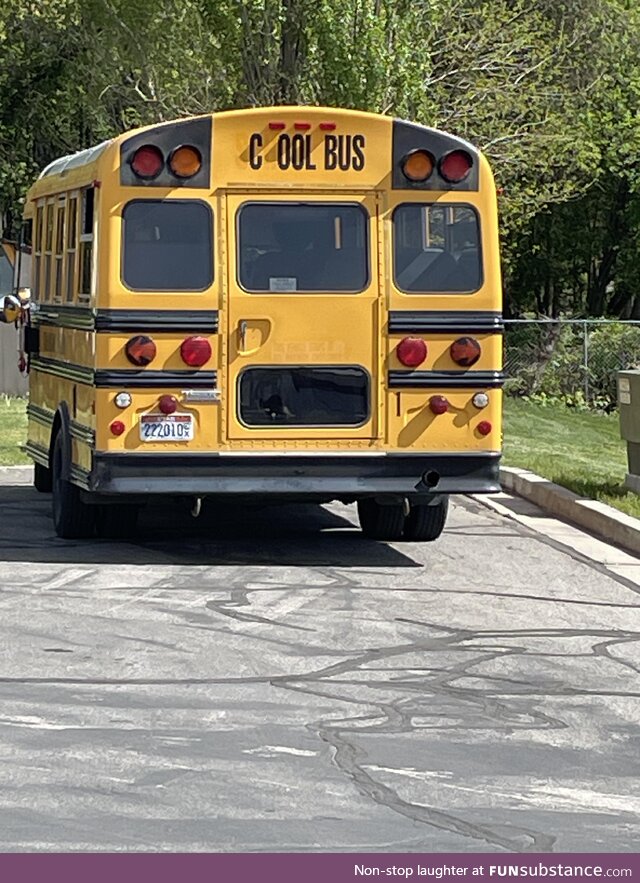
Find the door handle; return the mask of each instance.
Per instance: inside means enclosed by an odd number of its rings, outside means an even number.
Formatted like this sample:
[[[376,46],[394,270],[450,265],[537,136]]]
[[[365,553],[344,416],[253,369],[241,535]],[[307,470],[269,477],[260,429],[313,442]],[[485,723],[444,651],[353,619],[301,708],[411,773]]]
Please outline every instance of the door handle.
[[[245,350],[246,336],[248,325],[247,320],[241,320],[238,325],[239,343],[239,347],[241,350]]]

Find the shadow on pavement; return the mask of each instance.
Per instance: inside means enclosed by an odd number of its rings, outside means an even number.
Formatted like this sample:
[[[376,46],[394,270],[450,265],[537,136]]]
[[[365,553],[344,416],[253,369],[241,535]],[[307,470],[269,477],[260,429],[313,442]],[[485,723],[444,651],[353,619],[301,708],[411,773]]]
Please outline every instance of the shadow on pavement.
[[[1,486],[0,491],[0,561],[12,561],[86,564],[101,563],[121,564],[236,565],[270,564],[275,565],[321,566],[420,567],[420,563],[385,543],[367,540],[350,520],[319,505],[297,504],[253,508],[231,503],[205,505],[199,518],[193,519],[185,502],[175,500],[143,509],[135,535],[126,540],[62,540],[55,536],[50,513],[50,497],[25,486]]]

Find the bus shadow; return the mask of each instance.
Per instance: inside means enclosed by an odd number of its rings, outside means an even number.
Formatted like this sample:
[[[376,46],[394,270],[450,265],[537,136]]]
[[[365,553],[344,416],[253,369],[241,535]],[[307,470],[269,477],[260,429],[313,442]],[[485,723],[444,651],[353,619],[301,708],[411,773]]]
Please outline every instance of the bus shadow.
[[[0,491],[0,562],[91,564],[122,564],[225,565],[421,567],[414,559],[386,543],[366,540],[351,520],[323,506],[308,504],[287,504],[257,508],[228,503],[204,505],[200,516],[194,520],[186,505],[173,501],[143,509],[136,532],[128,539],[62,540],[55,536],[50,513],[50,496],[37,493],[31,486],[1,486]]]

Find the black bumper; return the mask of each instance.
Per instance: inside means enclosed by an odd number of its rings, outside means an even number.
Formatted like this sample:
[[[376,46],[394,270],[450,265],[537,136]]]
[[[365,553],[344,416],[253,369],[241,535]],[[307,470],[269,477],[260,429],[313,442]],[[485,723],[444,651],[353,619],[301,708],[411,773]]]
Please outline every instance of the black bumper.
[[[135,453],[97,453],[87,484],[89,490],[102,494],[123,494],[220,495],[310,497],[333,499],[355,499],[371,495],[395,495],[412,496],[417,494],[486,493],[499,491],[499,453],[413,454],[359,455],[344,454],[328,455],[253,454],[249,455]]]

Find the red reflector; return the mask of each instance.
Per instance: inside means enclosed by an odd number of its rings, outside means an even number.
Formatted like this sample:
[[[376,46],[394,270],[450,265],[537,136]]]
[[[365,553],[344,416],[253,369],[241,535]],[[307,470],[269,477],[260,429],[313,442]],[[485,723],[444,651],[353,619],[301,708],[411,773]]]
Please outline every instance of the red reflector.
[[[332,131],[336,129],[336,123],[326,121],[328,122],[321,122],[319,126],[320,130],[325,131]]]
[[[456,340],[450,347],[450,354],[453,361],[464,367],[469,367],[476,363],[480,357],[481,353],[481,347],[478,341],[471,337],[463,337]]]
[[[153,145],[146,145],[139,148],[135,153],[131,161],[131,165],[132,169],[137,176],[144,179],[151,179],[156,177],[161,171],[164,165],[164,157],[159,148]]]
[[[286,123],[282,121],[269,121],[269,129],[274,130],[282,130],[286,128]]]
[[[307,122],[304,122],[298,121],[294,123],[294,128],[297,130],[306,131],[310,129],[311,128],[311,124]]]
[[[431,410],[434,414],[439,415],[447,412],[449,404],[447,400],[444,396],[436,395],[431,397],[429,402],[429,406]]]
[[[439,165],[440,173],[446,180],[452,183],[460,182],[466,178],[472,168],[473,160],[469,153],[463,150],[454,150],[448,154],[441,160]]]
[[[396,351],[398,359],[401,363],[407,367],[416,367],[426,360],[427,352],[427,346],[424,340],[418,338],[406,337],[398,345]]]
[[[193,336],[184,340],[181,346],[180,351],[183,361],[190,367],[200,367],[208,362],[212,353],[211,345],[206,338],[199,336]]]
[[[139,335],[130,339],[125,346],[125,352],[128,360],[133,364],[137,366],[147,366],[155,357],[157,352],[155,343],[152,338],[145,335]]]
[[[482,436],[486,436],[490,434],[492,430],[492,424],[488,421],[481,421],[477,426],[478,431]]]
[[[110,425],[110,429],[111,433],[115,436],[119,436],[124,433],[126,428],[124,423],[119,420],[115,420]]]
[[[162,395],[159,401],[159,408],[161,412],[168,415],[173,413],[176,411],[178,404],[177,399],[172,395]]]

